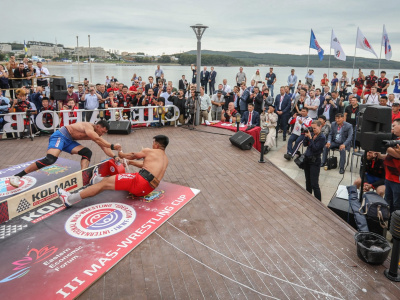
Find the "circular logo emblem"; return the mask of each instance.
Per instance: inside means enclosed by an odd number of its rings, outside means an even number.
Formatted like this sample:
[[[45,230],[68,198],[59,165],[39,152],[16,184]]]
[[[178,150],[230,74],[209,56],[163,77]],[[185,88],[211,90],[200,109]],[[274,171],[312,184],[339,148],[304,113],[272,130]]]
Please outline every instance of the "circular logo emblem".
[[[115,169],[112,165],[110,168],[111,173],[114,173],[115,171]]]
[[[0,178],[0,197],[8,196],[16,194],[24,191],[34,186],[37,182],[36,178],[29,176],[25,176],[20,179],[20,184],[18,188],[13,187],[9,182],[9,177]]]
[[[134,209],[128,205],[117,203],[103,203],[86,207],[72,214],[66,222],[65,227],[66,232],[72,236],[77,238],[88,239],[94,239],[101,238],[113,235],[122,231],[129,227],[134,221],[136,217],[136,213]]]

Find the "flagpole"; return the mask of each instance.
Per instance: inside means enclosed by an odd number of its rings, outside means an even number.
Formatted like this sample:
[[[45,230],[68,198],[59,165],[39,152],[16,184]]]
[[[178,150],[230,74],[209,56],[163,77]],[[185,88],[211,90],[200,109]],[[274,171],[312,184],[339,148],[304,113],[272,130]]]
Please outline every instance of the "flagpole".
[[[352,78],[354,78],[354,70],[355,66],[356,52],[357,47],[358,35],[359,28],[357,28],[357,33],[356,37],[355,50],[353,64],[352,74]]]
[[[383,26],[382,35],[380,43],[381,43],[380,55],[379,59],[378,74],[380,74],[380,65],[381,61],[382,47],[382,41],[384,34],[384,24]]]

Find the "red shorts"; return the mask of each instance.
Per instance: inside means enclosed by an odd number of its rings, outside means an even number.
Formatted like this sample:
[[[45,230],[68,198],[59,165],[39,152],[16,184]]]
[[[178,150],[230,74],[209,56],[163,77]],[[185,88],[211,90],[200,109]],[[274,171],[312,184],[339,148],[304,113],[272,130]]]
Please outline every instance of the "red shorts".
[[[144,196],[150,193],[155,189],[150,186],[150,185],[148,181],[143,178],[139,173],[125,173],[121,174],[117,174],[115,178],[115,190],[122,190],[127,191],[134,195],[135,196]]]

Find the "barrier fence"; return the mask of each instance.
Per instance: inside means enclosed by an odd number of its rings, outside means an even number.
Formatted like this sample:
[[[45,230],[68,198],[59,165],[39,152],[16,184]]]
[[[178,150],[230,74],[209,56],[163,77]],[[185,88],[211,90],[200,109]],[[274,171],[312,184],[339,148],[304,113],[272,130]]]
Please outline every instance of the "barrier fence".
[[[27,130],[27,119],[31,118],[29,122],[39,130],[47,131],[59,129],[61,120],[65,126],[77,122],[83,122],[87,121],[91,123],[95,123],[102,118],[111,121],[125,120],[130,120],[132,125],[146,124],[147,126],[153,123],[159,122],[159,116],[161,113],[161,123],[173,122],[178,120],[180,113],[179,108],[173,105],[166,106],[145,106],[125,108],[119,108],[97,109],[91,110],[79,109],[55,111],[46,110],[29,116],[26,112],[20,112],[14,113],[0,114],[0,122],[3,126],[2,132],[7,133],[22,133]],[[51,123],[46,122],[47,118],[46,114],[50,114],[53,118]],[[167,118],[170,111],[171,118]],[[89,115],[90,119],[86,120]]]

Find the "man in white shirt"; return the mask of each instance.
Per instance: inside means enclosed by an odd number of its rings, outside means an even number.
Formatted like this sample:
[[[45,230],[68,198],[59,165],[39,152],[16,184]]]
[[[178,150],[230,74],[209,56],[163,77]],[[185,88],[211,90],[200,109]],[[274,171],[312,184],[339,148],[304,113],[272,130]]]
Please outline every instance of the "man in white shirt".
[[[309,98],[306,99],[305,103],[305,107],[308,108],[308,116],[314,120],[317,120],[318,118],[318,109],[320,104],[320,100],[315,97],[315,93],[312,89],[309,93]]]
[[[200,89],[200,112],[201,124],[208,120],[208,113],[210,112],[211,108],[211,100],[208,94],[206,94],[204,89],[202,86]]]
[[[36,73],[36,77],[38,77],[37,81],[37,85],[39,86],[46,87],[48,86],[48,82],[46,78],[46,76],[49,76],[50,74],[47,68],[43,66],[42,62],[38,61],[37,64]]]
[[[314,74],[313,76],[314,70],[312,69],[310,69],[306,75],[305,77],[306,81],[306,85],[307,84],[309,88],[311,88],[313,83],[315,79]]]
[[[293,74],[295,73],[295,71],[293,68],[291,71],[291,75],[289,75],[287,81],[290,92],[291,93],[293,94],[294,92],[297,81],[297,75]]]
[[[374,105],[379,105],[380,96],[377,92],[377,88],[374,86],[372,87],[371,88],[371,94],[367,95],[364,96],[364,100],[363,104]]]
[[[172,92],[172,86],[168,85],[166,88],[166,92],[161,93],[160,96],[161,98],[162,96],[165,100],[165,105],[173,105],[173,102],[172,102],[168,100],[171,95],[175,95]]]
[[[231,93],[232,89],[231,88],[227,83],[227,79],[223,79],[223,91],[226,93]]]
[[[89,89],[89,93],[86,92],[86,93],[82,95],[81,101],[84,101],[85,103],[85,109],[88,110],[93,110],[99,107],[99,100],[101,100],[102,99],[100,95],[99,94],[95,92],[95,87],[93,86],[92,85]],[[89,122],[90,122],[91,116],[92,118],[93,111],[90,111],[86,112],[86,121]]]
[[[211,114],[212,120],[221,120],[221,117],[222,109],[225,103],[225,98],[222,94],[222,91],[217,91],[217,94],[214,94],[211,99],[212,107]]]

